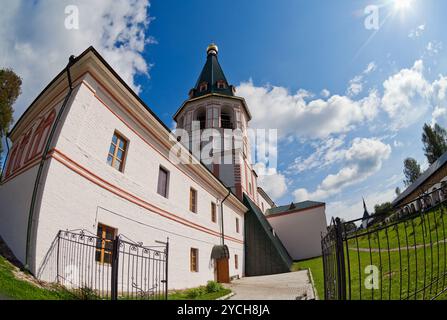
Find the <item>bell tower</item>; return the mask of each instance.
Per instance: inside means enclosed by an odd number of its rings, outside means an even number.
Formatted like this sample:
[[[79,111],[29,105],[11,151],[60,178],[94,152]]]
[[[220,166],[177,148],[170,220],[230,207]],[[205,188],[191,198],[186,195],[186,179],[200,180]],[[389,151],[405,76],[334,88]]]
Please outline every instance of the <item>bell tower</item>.
[[[176,124],[176,132],[181,131],[188,136],[186,140],[182,134],[180,141],[188,148],[223,182],[242,200],[244,192],[256,203],[258,203],[257,176],[251,165],[251,151],[248,133],[248,124],[251,119],[251,115],[244,99],[235,95],[236,91],[234,86],[229,84],[226,78],[218,60],[218,47],[213,43],[208,46],[206,52],[206,62],[195,85],[189,92],[189,97],[182,105],[173,117]]]

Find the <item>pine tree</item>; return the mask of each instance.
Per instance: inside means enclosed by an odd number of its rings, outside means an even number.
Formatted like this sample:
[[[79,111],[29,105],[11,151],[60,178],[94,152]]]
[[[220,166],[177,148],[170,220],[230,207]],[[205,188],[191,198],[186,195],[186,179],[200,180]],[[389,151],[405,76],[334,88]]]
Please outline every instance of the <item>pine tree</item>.
[[[427,124],[424,124],[422,137],[422,141],[424,145],[424,152],[430,165],[432,164],[447,151],[447,131],[436,123],[433,127]]]
[[[404,172],[403,170],[406,179],[404,181],[405,186],[407,187],[409,186],[417,180],[421,174],[421,171],[420,166],[415,159],[411,158],[408,158],[404,160]]]

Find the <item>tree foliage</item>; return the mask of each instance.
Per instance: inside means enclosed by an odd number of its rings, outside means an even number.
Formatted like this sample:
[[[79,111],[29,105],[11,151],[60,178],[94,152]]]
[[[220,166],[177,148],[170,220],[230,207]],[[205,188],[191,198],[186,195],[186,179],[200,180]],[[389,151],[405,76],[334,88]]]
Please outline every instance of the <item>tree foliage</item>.
[[[422,140],[424,147],[423,146],[424,153],[430,165],[432,164],[447,151],[447,131],[436,123],[433,127],[427,124],[424,124],[422,136]]]
[[[385,215],[393,212],[393,208],[391,203],[390,202],[386,202],[384,203],[375,205],[374,210],[375,208],[375,212],[374,215]]]
[[[22,82],[21,78],[14,73],[11,69],[0,69],[0,158],[2,151],[2,140],[4,136],[9,130],[9,128],[13,121],[13,115],[14,111],[13,106],[18,97],[21,93],[21,88]]]
[[[406,179],[404,181],[405,186],[407,187],[409,186],[417,180],[421,174],[421,170],[420,166],[415,159],[411,158],[408,158],[404,160],[404,175]]]

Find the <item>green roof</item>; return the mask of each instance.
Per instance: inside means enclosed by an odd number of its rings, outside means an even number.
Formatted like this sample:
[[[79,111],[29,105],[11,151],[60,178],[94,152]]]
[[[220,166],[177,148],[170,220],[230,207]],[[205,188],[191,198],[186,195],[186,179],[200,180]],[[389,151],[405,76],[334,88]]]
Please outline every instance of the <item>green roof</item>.
[[[271,208],[266,211],[266,216],[277,215],[279,214],[290,213],[320,206],[324,205],[326,204],[322,202],[308,201],[303,201],[305,202],[293,203],[292,203],[288,205],[280,206]]]
[[[230,96],[234,96],[233,90],[233,86],[230,86],[228,83],[221,67],[218,60],[216,51],[208,50],[207,55],[207,59],[194,88],[192,90],[190,98],[195,98],[206,95],[212,93],[217,93],[223,95]],[[203,83],[207,83],[207,89],[200,92],[200,85]],[[218,82],[221,81],[225,84],[224,88],[218,88]]]

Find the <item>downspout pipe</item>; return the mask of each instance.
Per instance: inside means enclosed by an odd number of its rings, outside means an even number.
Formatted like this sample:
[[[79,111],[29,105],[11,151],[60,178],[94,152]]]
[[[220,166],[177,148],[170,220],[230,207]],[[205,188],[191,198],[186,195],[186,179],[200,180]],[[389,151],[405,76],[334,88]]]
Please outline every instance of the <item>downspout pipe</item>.
[[[57,115],[54,123],[52,127],[43,152],[40,161],[38,170],[35,181],[30,205],[28,221],[27,233],[26,246],[25,267],[29,272],[29,264],[31,245],[31,238],[33,227],[33,221],[37,197],[45,163],[47,155],[51,147],[55,133],[58,127],[58,125],[70,98],[73,91],[73,85],[71,77],[70,69],[77,59],[73,55],[69,57],[69,61],[65,69],[66,70],[69,88],[68,92],[64,99],[63,103]]]
[[[5,142],[7,150],[5,158],[3,163],[1,172],[0,173],[0,183],[1,183],[3,179],[4,173],[6,166],[6,164],[8,160],[10,149],[8,138],[9,136],[10,135],[5,132],[4,131]]]
[[[228,188],[228,193],[225,197],[221,202],[220,210],[221,212],[221,237],[222,247],[225,244],[224,239],[224,224],[223,205],[226,200],[231,194],[231,188]]]

